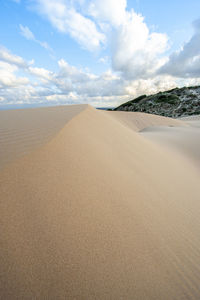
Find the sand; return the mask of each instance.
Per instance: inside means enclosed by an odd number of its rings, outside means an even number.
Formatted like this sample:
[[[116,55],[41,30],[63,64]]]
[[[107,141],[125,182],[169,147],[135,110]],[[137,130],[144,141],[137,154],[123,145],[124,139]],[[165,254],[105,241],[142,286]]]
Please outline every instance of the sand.
[[[26,154],[36,148],[40,146],[49,140],[54,135],[71,119],[77,114],[81,112],[85,107],[85,105],[73,105],[68,107],[67,114],[65,106],[52,107],[45,108],[21,109],[14,110],[0,111],[0,169],[9,162],[14,160],[19,157]]]
[[[188,124],[188,122],[182,122],[182,119],[178,120],[179,119],[174,119],[161,116],[144,113],[138,112],[134,112],[116,111],[108,111],[107,114],[108,114],[117,120],[124,125],[134,130],[135,131],[140,131],[148,127],[153,126],[157,126],[178,127],[176,126],[186,127]]]
[[[199,147],[199,128],[190,124],[186,121],[135,113],[126,113],[114,115],[115,112],[98,111],[88,105],[78,106],[25,110],[12,113],[12,127],[8,118],[1,122],[1,145],[5,150],[1,151],[0,192],[0,299],[193,299],[200,299],[200,217],[200,172],[198,151]],[[9,153],[14,138],[14,151],[6,157],[6,146]],[[30,119],[27,114],[35,115],[33,119],[37,121],[37,127]],[[187,151],[182,151],[182,144],[187,145]],[[50,114],[54,122],[53,127],[49,118]],[[28,143],[27,152],[23,151]],[[19,119],[22,125],[17,124]]]

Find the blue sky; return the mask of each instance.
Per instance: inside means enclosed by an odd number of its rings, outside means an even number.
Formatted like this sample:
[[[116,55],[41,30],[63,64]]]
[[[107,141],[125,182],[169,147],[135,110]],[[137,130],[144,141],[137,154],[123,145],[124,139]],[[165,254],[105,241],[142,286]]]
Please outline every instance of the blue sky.
[[[149,94],[179,86],[200,84],[200,0],[185,1],[175,0],[164,1],[152,0],[93,0],[1,0],[0,6],[0,107],[7,105],[27,105],[32,104],[39,105],[43,104],[48,105],[86,103],[96,106],[114,106],[144,93]]]

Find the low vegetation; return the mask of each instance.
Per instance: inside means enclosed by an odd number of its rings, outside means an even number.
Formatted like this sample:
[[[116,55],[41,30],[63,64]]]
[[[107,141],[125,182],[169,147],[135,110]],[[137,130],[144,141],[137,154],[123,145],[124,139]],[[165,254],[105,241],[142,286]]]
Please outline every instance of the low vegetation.
[[[191,87],[176,88],[165,92],[160,92],[156,94],[147,96],[148,95],[141,95],[141,96],[122,104],[113,110],[118,111],[132,111],[143,112],[165,116],[170,117],[175,117],[194,115],[200,114],[200,86],[195,86]]]

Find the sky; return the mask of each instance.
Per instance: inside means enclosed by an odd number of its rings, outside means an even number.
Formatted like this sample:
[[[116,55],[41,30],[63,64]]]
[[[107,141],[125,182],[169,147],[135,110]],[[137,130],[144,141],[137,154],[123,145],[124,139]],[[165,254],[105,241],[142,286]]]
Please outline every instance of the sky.
[[[124,102],[143,94],[147,95],[177,87],[196,85],[200,85],[200,0],[171,0],[165,1],[153,0],[14,0],[0,0],[0,109],[6,107],[23,106],[58,105],[88,103],[96,107],[114,107]]]

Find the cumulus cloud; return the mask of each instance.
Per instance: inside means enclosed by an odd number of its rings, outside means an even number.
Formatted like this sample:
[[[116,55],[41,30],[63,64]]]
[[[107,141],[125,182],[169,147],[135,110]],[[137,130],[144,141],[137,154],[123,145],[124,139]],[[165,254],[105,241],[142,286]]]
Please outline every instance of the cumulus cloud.
[[[10,52],[5,48],[1,47],[0,50],[0,91],[1,105],[6,104],[11,102],[16,103],[19,101],[26,102],[26,98],[27,94],[26,92],[30,84],[31,84],[29,78],[24,74],[24,70],[27,70],[29,65],[24,59],[18,56],[13,54]],[[21,93],[25,94],[24,95],[24,98],[19,98]]]
[[[122,24],[125,21],[126,17],[126,11],[127,1],[125,0],[99,0],[89,1],[88,10],[89,14],[96,19],[97,19],[103,22],[107,22],[111,24],[113,26],[118,26]]]
[[[62,103],[70,104],[73,101],[77,103],[94,101],[95,97],[99,99],[103,97],[110,97],[116,95],[123,95],[124,88],[121,79],[113,75],[111,71],[98,76],[70,65],[64,59],[58,60],[58,72],[53,72],[44,68],[40,68],[26,62],[20,57],[13,54],[4,48],[1,52],[0,61],[0,90],[1,104],[14,103],[48,103],[48,100],[55,104]]]
[[[159,73],[164,74],[170,74],[177,77],[189,78],[190,77],[200,77],[200,18],[193,23],[194,29],[194,34],[190,40],[178,51],[175,52],[171,54],[166,63],[160,70]]]
[[[87,71],[77,69],[77,68],[68,64],[65,60],[61,59],[58,63],[60,70],[56,75],[53,80],[56,85],[63,91],[67,92],[68,91],[72,91],[78,95],[82,96],[87,97],[88,101],[92,97],[104,97],[114,95],[123,95],[125,90],[124,89],[124,81],[119,77],[113,74],[111,70],[105,72],[98,76],[94,74],[86,72]]]
[[[200,40],[200,21],[198,20],[194,23],[195,33],[191,40],[183,46],[181,50],[172,54],[169,58],[165,54],[168,49],[168,38],[166,34],[153,31],[149,29],[143,16],[136,13],[133,9],[129,10],[127,7],[127,0],[47,0],[33,0],[34,6],[37,12],[47,18],[55,28],[61,32],[68,34],[80,44],[84,48],[90,51],[95,51],[103,46],[111,49],[111,56],[109,60],[111,62],[112,70],[120,74],[122,81],[130,82],[141,80],[150,80],[158,75],[162,78],[166,75],[177,77],[183,77],[187,78],[200,76],[200,52],[199,48]],[[82,78],[82,82],[89,80],[97,80],[89,77],[92,75],[82,71],[77,75],[73,67],[60,60],[59,64],[60,70],[58,76],[60,76],[60,83],[67,90],[71,88],[75,83],[75,79]],[[33,33],[26,26],[22,28],[23,35],[30,39],[35,40]],[[66,80],[67,72],[71,72],[72,80]],[[100,58],[99,61],[105,63],[104,58]]]
[[[95,22],[83,15],[78,12],[73,5],[73,1],[55,0],[36,0],[36,5],[35,7],[38,12],[46,17],[56,29],[63,33],[67,33],[71,35],[71,37],[75,39],[82,47],[90,51],[94,51],[98,49],[100,45],[104,43],[105,39],[105,35],[97,29]]]
[[[165,58],[160,57],[161,54],[164,53],[167,47],[167,37],[165,34],[155,33],[150,33],[148,28],[144,21],[143,17],[137,14],[133,11],[129,12],[126,12],[126,18],[122,24],[117,28],[113,35],[112,56],[112,65],[114,70],[119,71],[127,78],[131,79],[146,78],[154,75],[156,71],[164,62]]]
[[[2,47],[0,47],[0,60],[1,60],[8,63],[9,64],[11,64],[21,68],[23,68],[27,67],[27,63],[24,60],[24,59],[16,55],[10,53],[6,48]]]
[[[34,41],[35,42],[39,44],[39,45],[47,50],[51,51],[52,53],[52,50],[50,46],[49,46],[47,42],[41,42],[40,40],[36,39],[36,38],[32,31],[26,26],[24,26],[20,24],[19,27],[20,27],[20,31],[21,35],[25,37],[28,40]]]
[[[154,75],[159,68],[166,62],[165,52],[168,47],[168,35],[155,32],[151,32],[144,20],[144,17],[132,10],[127,10],[127,0],[121,0],[117,1],[113,0],[96,0],[94,1],[89,1],[88,8],[88,12],[100,26],[103,31],[105,28],[105,34],[108,33],[111,41],[111,53],[112,67],[114,71],[119,71],[124,78],[129,79],[149,78]]]
[[[70,78],[70,79],[73,83],[76,82],[84,82],[91,79],[95,77],[95,75],[93,75],[75,67],[70,65],[70,64],[63,59],[62,59],[58,61],[58,63],[60,70],[58,76],[59,77],[61,77]]]
[[[111,58],[113,70],[120,72],[126,78],[131,79],[146,78],[151,76],[166,62],[166,58],[162,56],[167,48],[168,40],[167,35],[150,31],[144,20],[144,18],[133,10],[127,10],[127,0],[83,0],[77,0],[73,1],[67,0],[35,0],[36,6],[36,10],[47,18],[51,24],[61,32],[69,34],[83,47],[88,50],[93,51],[97,50],[101,46],[106,44],[107,47],[111,47]]]
[[[43,68],[33,67],[30,66],[28,69],[28,70],[30,74],[40,78],[42,78],[46,80],[51,80],[51,79],[53,76],[53,72],[50,71]]]
[[[86,1],[88,4],[88,13],[99,26],[103,32],[109,36],[111,50],[112,70],[121,72],[121,75],[127,79],[132,79],[147,78],[153,76],[156,72],[166,61],[166,57],[163,56],[168,46],[168,40],[167,35],[150,31],[142,16],[133,10],[127,10],[127,0],[95,0],[93,1]]]
[[[166,88],[171,88],[175,86],[176,82],[172,77],[166,76],[152,79],[127,80],[109,70],[99,75],[96,75],[85,70],[79,69],[71,65],[63,59],[58,61],[58,71],[55,72],[26,63],[21,57],[14,55],[4,48],[4,55],[0,59],[0,94],[1,104],[16,103],[25,103],[23,104],[34,103],[68,104],[77,103],[89,103],[95,106],[115,106],[122,102],[126,101],[143,93],[153,93]],[[19,64],[18,61],[23,61],[23,64]]]
[[[18,69],[19,68],[15,65],[12,65],[6,62],[7,61],[1,61],[0,59],[0,88],[15,87],[20,85],[20,86],[28,84],[29,82],[28,78],[24,77],[16,76],[15,73]]]
[[[66,103],[64,104],[79,103],[89,103],[94,105],[98,102],[100,106],[109,105],[114,100],[121,98],[127,100],[127,94],[125,97],[125,84],[124,80],[114,74],[109,70],[98,76],[85,70],[81,70],[69,64],[64,59],[58,60],[58,72],[53,72],[49,70],[31,65],[25,62],[22,58],[11,53],[8,50],[4,49],[4,55],[0,57],[0,90],[1,104],[14,103],[48,103],[49,101],[53,104]]]
[[[111,57],[106,57],[107,53],[103,51],[98,61],[103,63],[112,61],[110,69],[99,75],[94,74],[88,70],[75,67],[62,58],[58,62],[58,72],[36,67],[34,61],[28,63],[21,57],[13,54],[3,47],[0,48],[0,103],[45,103],[58,104],[89,103],[95,106],[115,106],[119,104],[142,94],[151,94],[180,86],[200,83],[200,19],[194,23],[194,36],[178,52],[174,52],[168,59],[164,54],[168,46],[168,37],[164,34],[150,31],[143,17],[132,10],[127,10],[126,0],[93,0],[35,0],[37,4],[37,11],[42,14],[61,32],[69,34],[83,47],[91,51],[95,51],[103,45],[111,48]],[[26,26],[20,25],[21,34],[28,40],[39,43],[43,48],[48,48],[48,44],[37,40],[32,31]]]
[[[26,104],[31,103],[71,104],[77,103],[89,103],[95,106],[116,106],[120,103],[127,101],[142,94],[148,94],[155,93],[161,90],[169,89],[177,86],[178,79],[171,76],[162,75],[151,78],[134,80],[124,78],[118,75],[111,70],[108,70],[100,75],[96,75],[83,69],[79,69],[71,65],[63,59],[58,60],[58,72],[53,72],[43,68],[39,68],[32,64],[26,62],[20,57],[10,53],[7,49],[3,48],[0,57],[0,94],[1,104],[16,103],[22,103]],[[187,82],[179,83],[183,85]],[[194,83],[194,81],[189,82]]]
[[[131,80],[127,82],[126,89],[126,93],[133,96],[133,98],[144,94],[148,95],[156,93],[160,91],[163,91],[171,89],[177,87],[177,80],[171,76],[167,75],[168,76],[157,76],[150,79],[145,79]]]

